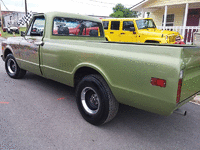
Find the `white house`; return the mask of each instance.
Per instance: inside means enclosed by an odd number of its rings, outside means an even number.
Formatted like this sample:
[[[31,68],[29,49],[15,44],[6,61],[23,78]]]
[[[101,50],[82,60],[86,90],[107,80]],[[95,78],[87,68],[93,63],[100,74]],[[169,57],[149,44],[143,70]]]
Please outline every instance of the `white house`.
[[[192,44],[193,40],[193,33],[199,31],[200,31],[200,0],[150,0],[144,0],[139,3],[131,7],[131,10],[138,11],[142,12],[143,16],[145,12],[150,12],[150,17],[153,18],[159,29],[164,29],[177,31],[181,33],[184,38],[184,41],[188,44]]]
[[[4,26],[6,26],[6,27],[10,25],[8,24],[11,24],[17,26],[19,26],[17,24],[20,18],[21,19],[24,15],[25,17],[25,12],[10,12],[12,13],[5,14],[4,17]],[[24,26],[25,28],[25,25]]]

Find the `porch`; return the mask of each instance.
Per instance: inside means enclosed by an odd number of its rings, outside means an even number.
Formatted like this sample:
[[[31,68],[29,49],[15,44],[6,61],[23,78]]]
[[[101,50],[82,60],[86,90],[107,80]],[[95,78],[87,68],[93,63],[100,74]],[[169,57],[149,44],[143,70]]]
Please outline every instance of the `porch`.
[[[143,19],[145,16],[145,12],[150,12],[150,18],[154,18],[153,19],[159,29],[175,31],[179,32],[183,37],[186,44],[192,44],[193,42],[193,33],[196,32],[200,32],[200,1],[198,0],[167,0],[169,1],[163,0],[157,0],[159,1],[153,0],[142,0],[141,2],[131,7],[131,10],[138,11],[142,11],[142,15]]]
[[[174,31],[179,32],[182,36],[184,33],[184,42],[187,44],[191,44],[189,45],[193,44],[193,33],[196,32],[200,32],[200,26],[185,26],[187,27],[181,26],[165,26],[165,31],[166,30]],[[164,27],[162,26],[157,26],[158,29],[163,29]],[[185,29],[185,33],[184,31]]]

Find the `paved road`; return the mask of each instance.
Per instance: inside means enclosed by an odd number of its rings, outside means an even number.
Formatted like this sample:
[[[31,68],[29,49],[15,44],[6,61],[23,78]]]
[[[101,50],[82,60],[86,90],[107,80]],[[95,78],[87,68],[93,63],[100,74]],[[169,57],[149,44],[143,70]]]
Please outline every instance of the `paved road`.
[[[176,114],[166,117],[150,113],[120,104],[119,112],[114,120],[102,126],[98,127],[91,125],[84,121],[78,111],[75,100],[73,88],[67,86],[41,77],[30,73],[27,74],[24,79],[16,80],[9,78],[4,71],[4,63],[0,59],[0,102],[7,102],[5,103],[0,103],[0,149],[33,150],[62,150],[75,149],[92,150],[96,149],[101,150],[134,150],[132,149],[141,150],[149,149],[152,150],[170,150],[174,149],[187,150],[195,150],[200,149],[200,106],[190,103],[186,104],[182,108],[187,110],[188,114],[186,117]]]

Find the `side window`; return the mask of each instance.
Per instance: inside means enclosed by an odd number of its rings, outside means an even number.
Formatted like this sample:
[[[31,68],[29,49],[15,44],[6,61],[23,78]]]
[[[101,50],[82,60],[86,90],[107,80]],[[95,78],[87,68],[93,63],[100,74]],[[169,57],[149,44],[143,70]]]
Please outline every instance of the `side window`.
[[[121,21],[111,21],[111,30],[119,30],[120,22]]]
[[[67,18],[55,17],[53,23],[53,35],[66,36],[86,36],[90,37],[90,36],[94,37],[103,36],[102,24],[98,22],[94,22],[85,20],[69,18]]]
[[[174,14],[169,14],[167,15],[166,26],[173,26],[174,24]],[[164,21],[164,16],[163,14],[162,25],[163,27]]]
[[[103,21],[103,23],[104,29],[108,29],[109,21]]]
[[[124,21],[123,24],[123,30],[128,31],[130,31],[131,28],[134,27],[133,21]]]
[[[27,33],[28,36],[43,36],[44,28],[45,24],[45,20],[44,16],[38,16],[40,17],[35,17],[32,22],[30,27]]]

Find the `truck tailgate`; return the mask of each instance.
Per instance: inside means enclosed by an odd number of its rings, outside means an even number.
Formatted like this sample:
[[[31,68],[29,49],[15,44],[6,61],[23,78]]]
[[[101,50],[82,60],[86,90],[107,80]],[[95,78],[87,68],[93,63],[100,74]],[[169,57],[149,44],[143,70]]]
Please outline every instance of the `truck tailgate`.
[[[187,98],[188,98],[193,95],[200,91],[200,47],[186,47],[182,49],[184,50],[183,51],[182,56],[184,66],[185,66],[183,70],[184,70],[181,93],[180,102]]]

